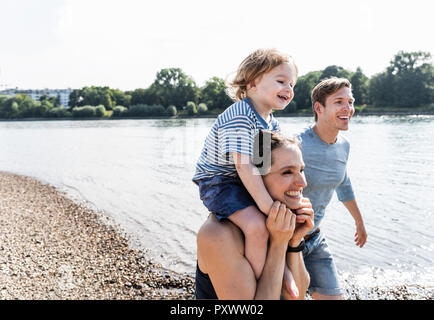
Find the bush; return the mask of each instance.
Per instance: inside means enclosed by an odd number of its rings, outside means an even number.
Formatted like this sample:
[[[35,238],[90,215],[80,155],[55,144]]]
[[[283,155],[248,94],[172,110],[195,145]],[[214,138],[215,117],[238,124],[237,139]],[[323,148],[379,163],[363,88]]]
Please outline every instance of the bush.
[[[95,107],[89,106],[85,106],[81,107],[76,107],[72,109],[72,116],[75,118],[81,118],[94,117],[96,116]]]
[[[49,110],[45,113],[45,116],[51,118],[63,118],[71,116],[71,113],[67,111],[67,109],[63,107],[56,107],[58,108],[53,108]]]
[[[150,105],[152,106],[146,105],[132,105],[128,111],[128,116],[135,117],[157,116],[162,116],[166,115],[166,111],[164,107],[160,105]]]
[[[99,106],[95,107],[95,116],[98,117],[104,117],[106,113],[106,109],[105,109],[104,105],[97,105]]]
[[[188,102],[187,103],[186,108],[188,115],[193,115],[197,114],[197,110],[196,105],[194,102],[190,101]]]
[[[206,104],[204,103],[200,103],[197,108],[197,112],[200,114],[204,114],[207,113],[208,109]]]
[[[128,111],[128,109],[126,107],[122,106],[116,106],[113,110],[112,118],[113,117],[121,117],[126,115]]]
[[[167,113],[167,115],[172,116],[176,116],[177,112],[177,110],[175,106],[172,105],[168,107],[166,111]]]

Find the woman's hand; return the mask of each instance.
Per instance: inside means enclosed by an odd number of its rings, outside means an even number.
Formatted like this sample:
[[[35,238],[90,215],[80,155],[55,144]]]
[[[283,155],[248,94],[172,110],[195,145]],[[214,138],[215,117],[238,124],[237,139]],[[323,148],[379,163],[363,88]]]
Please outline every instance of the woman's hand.
[[[298,246],[303,238],[309,231],[313,229],[314,225],[314,212],[312,208],[312,204],[308,198],[302,198],[302,204],[300,208],[295,210],[296,220],[296,224],[293,236],[289,244],[292,248]]]
[[[270,209],[268,217],[266,221],[266,226],[269,232],[270,236],[270,244],[281,244],[286,245],[293,236],[296,224],[296,216],[290,210],[286,208],[286,205],[279,202],[280,201],[275,201]]]

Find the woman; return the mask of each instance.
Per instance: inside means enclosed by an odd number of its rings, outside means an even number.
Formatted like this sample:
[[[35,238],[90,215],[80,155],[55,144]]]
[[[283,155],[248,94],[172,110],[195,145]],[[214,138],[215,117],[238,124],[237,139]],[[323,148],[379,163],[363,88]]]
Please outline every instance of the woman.
[[[229,221],[220,222],[211,214],[198,232],[197,241],[197,251],[198,261],[196,275],[196,299],[238,299],[242,300],[261,299],[279,299],[282,294],[285,299],[303,299],[309,284],[309,276],[304,266],[302,254],[303,237],[313,228],[313,212],[309,200],[302,198],[301,191],[307,184],[303,173],[304,165],[299,142],[295,139],[286,138],[280,134],[263,131],[263,141],[271,141],[271,148],[264,148],[271,151],[271,164],[263,180],[268,191],[275,201],[266,220],[266,226],[269,233],[269,243],[265,265],[260,278],[256,280],[254,272],[244,255],[244,238],[240,229]],[[292,274],[294,285],[290,294],[286,287],[282,288],[282,282],[286,262]]]

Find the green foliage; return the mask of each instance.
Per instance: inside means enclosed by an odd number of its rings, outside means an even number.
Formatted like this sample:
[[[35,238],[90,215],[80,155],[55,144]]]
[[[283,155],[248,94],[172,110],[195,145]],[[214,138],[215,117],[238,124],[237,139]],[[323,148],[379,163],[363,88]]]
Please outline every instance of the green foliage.
[[[321,80],[333,77],[344,78],[348,79],[349,80],[351,79],[352,73],[342,67],[334,65],[332,65],[327,67],[323,70],[321,74],[320,79]]]
[[[206,114],[208,110],[207,105],[204,103],[200,103],[197,107],[197,113],[200,114]]]
[[[61,106],[61,107],[52,108],[46,112],[45,111],[45,116],[49,118],[64,118],[71,117],[72,115],[71,113],[67,111],[68,110]]]
[[[127,108],[123,106],[116,106],[113,110],[112,117],[114,117],[118,118],[123,116],[128,112],[128,108]]]
[[[144,89],[140,88],[135,90],[131,92],[131,105],[149,105],[158,104],[159,99],[156,91],[154,87],[152,85],[150,88]]]
[[[100,105],[95,107],[95,116],[98,117],[104,117],[106,113],[106,110],[104,106],[102,105]]]
[[[95,107],[89,106],[84,106],[82,107],[76,107],[72,109],[72,116],[75,118],[83,118],[96,117]]]
[[[130,117],[139,117],[158,116],[162,116],[166,115],[166,110],[163,106],[159,105],[134,105],[129,108],[129,109],[126,115]]]
[[[356,103],[360,105],[366,104],[369,102],[368,99],[368,88],[369,78],[364,74],[363,73],[360,67],[358,67],[355,73],[351,76],[350,81],[352,85],[352,90],[354,98]]]
[[[117,99],[119,100],[119,104],[123,104],[124,105],[129,104],[129,100],[131,100],[128,95],[117,89],[111,89],[108,87],[100,87],[92,86],[79,89],[73,90],[70,95],[70,99],[69,103],[70,107],[83,106],[88,106],[86,105],[95,106],[102,105],[108,110],[112,110],[117,103]]]
[[[177,110],[175,106],[172,105],[170,106],[166,109],[167,115],[172,116],[176,116],[177,114]]]
[[[234,102],[226,94],[225,80],[217,77],[210,78],[202,88],[198,88],[192,78],[184,73],[180,68],[169,68],[158,71],[155,80],[148,88],[139,88],[132,91],[123,91],[106,87],[91,86],[73,90],[70,95],[69,110],[63,109],[60,104],[58,97],[43,96],[36,102],[24,93],[16,96],[0,96],[0,118],[4,119],[70,117],[78,118],[91,117],[136,117],[165,116],[207,114],[217,115]],[[334,76],[347,78],[351,81],[358,113],[371,112],[371,108],[363,108],[367,105],[390,108],[419,107],[430,112],[434,97],[434,70],[431,60],[431,54],[426,52],[408,52],[400,51],[391,60],[385,71],[368,78],[359,67],[354,73],[336,65],[327,66],[324,70],[312,71],[298,78],[294,91],[294,99],[287,108],[275,114],[284,114],[296,112],[302,113],[311,111],[311,91],[322,79]],[[178,111],[185,106],[185,110]]]
[[[209,110],[224,109],[231,105],[233,102],[230,97],[226,93],[226,85],[224,80],[217,77],[213,77],[205,83],[205,86],[201,90],[201,99],[207,106]]]
[[[154,102],[162,105],[166,107],[172,105],[178,106],[183,106],[189,101],[197,102],[199,94],[199,90],[192,78],[188,76],[179,68],[161,69],[157,74],[154,82],[149,89],[153,93],[157,96],[157,101]]]
[[[371,103],[375,106],[386,106],[388,105],[398,107],[415,107],[432,103],[434,96],[434,87],[433,83],[434,73],[434,67],[429,61],[431,57],[430,53],[424,52],[405,52],[401,51],[395,55],[386,71],[373,76],[370,81],[369,88],[369,92]]]
[[[196,105],[193,101],[188,101],[186,106],[186,110],[188,115],[193,115],[197,114],[197,110]]]
[[[307,109],[311,108],[311,93],[313,88],[318,84],[321,77],[321,71],[312,71],[303,76],[299,77],[296,84],[294,88],[294,96],[293,101],[295,102],[298,109]]]

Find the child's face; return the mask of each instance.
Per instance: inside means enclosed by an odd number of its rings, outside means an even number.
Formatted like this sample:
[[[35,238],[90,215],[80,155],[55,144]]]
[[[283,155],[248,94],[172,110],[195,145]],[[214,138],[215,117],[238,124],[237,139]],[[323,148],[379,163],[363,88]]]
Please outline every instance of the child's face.
[[[264,184],[272,198],[281,202],[291,209],[296,209],[300,207],[302,198],[302,190],[307,185],[304,173],[304,163],[302,157],[301,151],[296,145],[284,145],[272,151],[273,163],[268,174],[263,177]]]
[[[283,110],[290,102],[294,98],[294,93],[293,89],[296,81],[296,72],[293,65],[285,63],[274,68],[253,81],[248,92],[248,96],[253,99],[254,103],[260,107],[270,111],[274,109]]]

